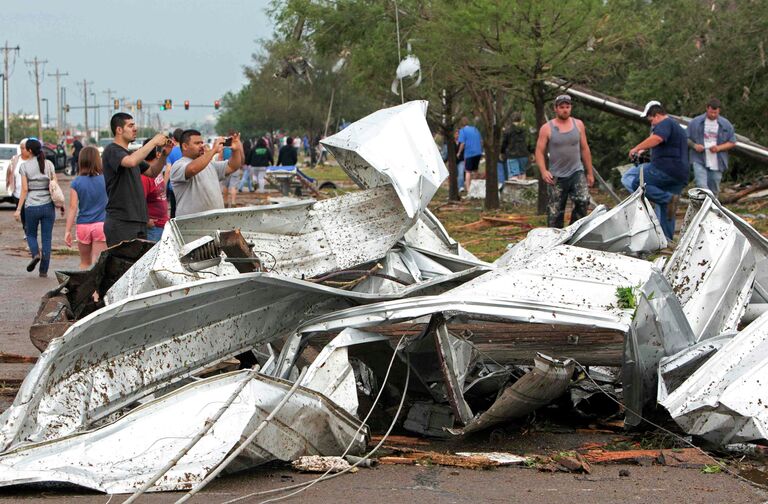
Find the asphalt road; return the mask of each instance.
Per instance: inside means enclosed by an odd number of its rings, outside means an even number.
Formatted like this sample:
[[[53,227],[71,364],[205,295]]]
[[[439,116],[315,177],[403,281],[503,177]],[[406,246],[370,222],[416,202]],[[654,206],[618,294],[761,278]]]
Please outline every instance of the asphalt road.
[[[696,469],[612,465],[594,466],[592,474],[545,473],[522,467],[506,467],[488,471],[461,469],[433,466],[379,466],[318,484],[286,502],[358,502],[478,503],[485,502],[568,503],[664,502],[668,503],[767,503],[768,494],[732,476],[725,474],[705,474]],[[29,343],[28,330],[42,294],[56,285],[54,276],[44,279],[24,270],[29,258],[20,225],[14,221],[12,207],[2,204],[0,212],[0,286],[5,301],[0,304],[0,352],[34,356],[40,353]],[[460,445],[473,451],[513,451],[519,453],[548,453],[576,448],[587,442],[609,440],[612,436],[604,434],[533,432],[514,432],[501,438],[481,434],[459,443],[434,442],[428,449],[453,452]],[[217,503],[256,492],[310,480],[314,475],[296,473],[285,465],[271,465],[246,472],[219,478],[191,502]],[[0,489],[0,502],[47,502],[107,503],[109,496],[89,491],[47,487]],[[0,382],[23,378],[31,366],[0,364]],[[50,269],[76,269],[79,263],[78,256],[59,253],[54,254]],[[176,501],[182,493],[161,493],[145,495],[140,502],[164,503]],[[64,220],[59,219],[54,228],[54,250],[63,250]],[[250,497],[244,502],[260,502],[272,495]],[[128,496],[115,496],[111,502],[122,502]],[[63,188],[68,194],[68,181],[63,177]],[[628,470],[629,476],[619,477],[621,469]]]

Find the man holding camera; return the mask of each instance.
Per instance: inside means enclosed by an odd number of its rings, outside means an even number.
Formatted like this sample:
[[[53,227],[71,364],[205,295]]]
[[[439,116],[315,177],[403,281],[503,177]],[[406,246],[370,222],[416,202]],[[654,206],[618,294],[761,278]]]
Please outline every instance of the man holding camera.
[[[190,129],[183,132],[181,136],[180,146],[183,157],[173,164],[171,170],[171,180],[177,200],[177,217],[205,211],[225,208],[224,201],[220,187],[220,182],[228,175],[241,168],[243,161],[243,149],[240,140],[240,134],[236,133],[225,139],[220,137],[215,140],[211,149],[206,145],[199,131]],[[231,146],[232,155],[228,160],[214,161],[214,156],[222,152],[225,146]]]
[[[139,238],[147,239],[147,207],[141,177],[142,172],[151,177],[157,176],[161,171],[172,145],[167,136],[159,133],[143,146],[132,153],[128,149],[129,144],[135,140],[137,135],[137,127],[131,115],[121,112],[113,115],[110,122],[111,130],[114,136],[114,142],[108,145],[102,154],[102,164],[108,198],[104,230],[109,248],[123,241]],[[148,164],[143,162],[150,152],[159,151],[158,157]]]

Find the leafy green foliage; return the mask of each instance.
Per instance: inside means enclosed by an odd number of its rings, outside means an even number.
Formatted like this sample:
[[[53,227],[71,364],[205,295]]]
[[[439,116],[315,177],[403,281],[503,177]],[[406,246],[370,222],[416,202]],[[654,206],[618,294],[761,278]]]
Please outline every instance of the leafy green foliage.
[[[636,301],[635,288],[631,287],[617,287],[616,291],[616,295],[618,299],[618,307],[624,309],[629,309],[633,310],[637,307]]]

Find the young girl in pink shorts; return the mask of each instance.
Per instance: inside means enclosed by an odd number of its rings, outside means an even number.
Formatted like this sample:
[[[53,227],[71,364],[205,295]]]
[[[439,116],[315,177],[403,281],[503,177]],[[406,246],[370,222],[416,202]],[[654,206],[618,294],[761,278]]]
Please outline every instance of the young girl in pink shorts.
[[[66,245],[71,247],[73,242],[71,231],[76,215],[76,234],[80,256],[80,269],[87,269],[97,260],[101,252],[107,248],[103,227],[106,214],[107,196],[100,155],[95,147],[89,146],[82,149],[78,162],[79,168],[78,175],[72,182],[70,187],[69,210],[67,214],[65,240]]]

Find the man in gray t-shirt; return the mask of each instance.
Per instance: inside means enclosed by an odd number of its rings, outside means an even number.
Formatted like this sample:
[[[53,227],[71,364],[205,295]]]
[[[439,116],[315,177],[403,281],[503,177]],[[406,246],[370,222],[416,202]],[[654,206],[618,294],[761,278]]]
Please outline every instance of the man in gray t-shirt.
[[[187,130],[182,133],[180,146],[183,157],[172,164],[170,176],[177,202],[176,217],[205,211],[225,208],[220,186],[220,181],[241,167],[243,162],[243,151],[239,134],[232,134],[232,157],[226,161],[214,161],[214,156],[222,152],[224,144],[224,139],[220,137],[215,140],[211,149],[204,143],[200,132],[195,130]]]

